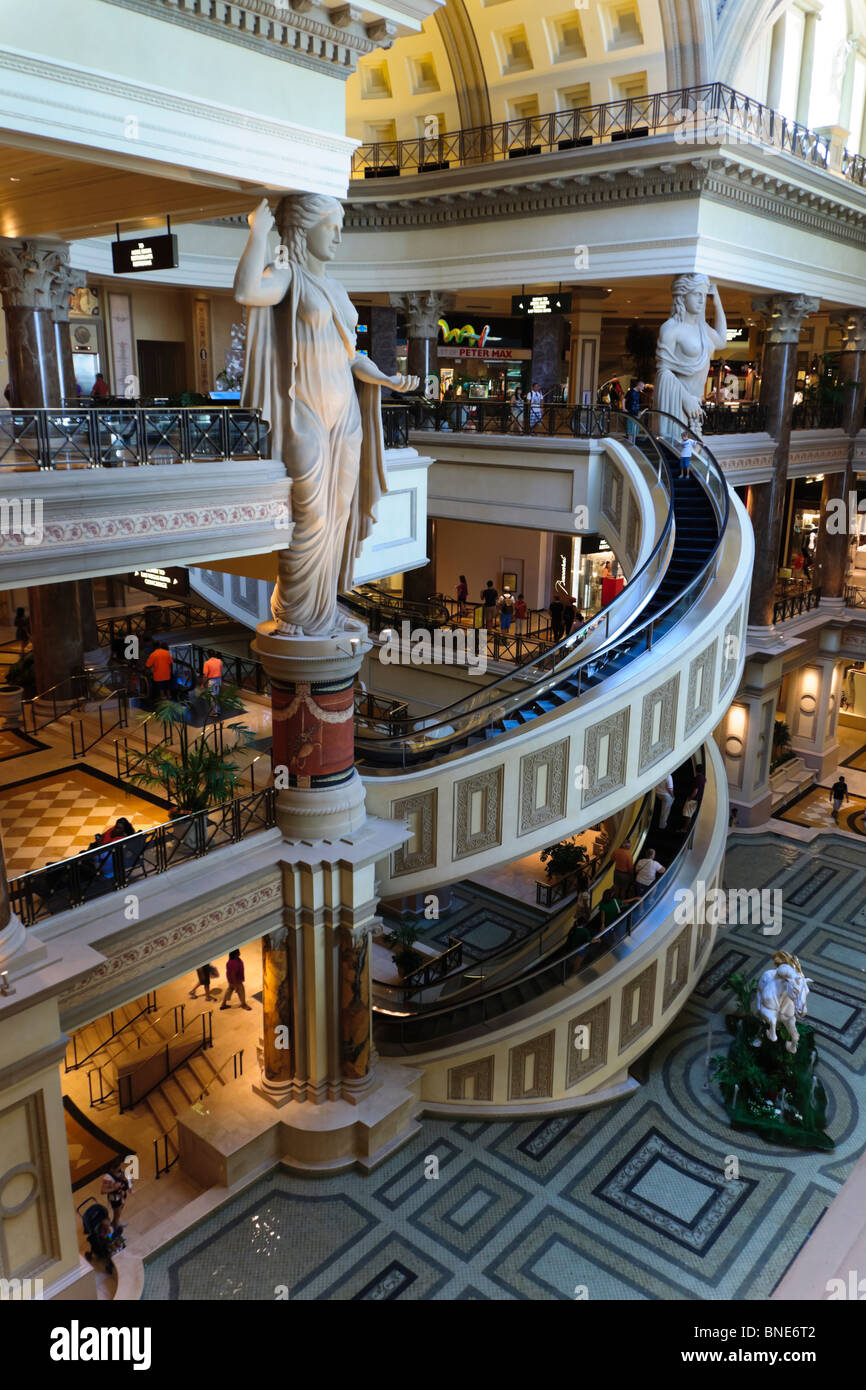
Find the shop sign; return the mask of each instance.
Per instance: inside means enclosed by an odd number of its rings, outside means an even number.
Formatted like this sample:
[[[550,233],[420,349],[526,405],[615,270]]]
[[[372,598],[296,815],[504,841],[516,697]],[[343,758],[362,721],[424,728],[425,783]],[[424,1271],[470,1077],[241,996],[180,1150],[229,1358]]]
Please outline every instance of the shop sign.
[[[159,594],[168,594],[174,597],[188,596],[189,592],[188,571],[182,567],[159,568],[153,567],[127,574],[127,582],[130,586]]]
[[[439,358],[474,359],[480,359],[486,361],[517,360],[530,360],[532,356],[531,349],[476,347],[467,346],[461,347],[451,347],[439,346],[438,351]]]
[[[442,334],[443,343],[454,343],[469,346],[483,347],[488,342],[500,342],[499,338],[492,335],[489,323],[481,329],[480,333],[476,332],[473,325],[467,323],[461,327],[450,328],[448,323],[444,318],[437,321]]]
[[[156,236],[122,241],[116,240],[111,243],[113,267],[114,272],[118,274],[168,269],[178,267],[178,248],[176,235],[168,233]]]
[[[512,296],[512,314],[516,316],[530,316],[557,313],[570,314],[572,298],[570,293],[551,294],[521,295]]]

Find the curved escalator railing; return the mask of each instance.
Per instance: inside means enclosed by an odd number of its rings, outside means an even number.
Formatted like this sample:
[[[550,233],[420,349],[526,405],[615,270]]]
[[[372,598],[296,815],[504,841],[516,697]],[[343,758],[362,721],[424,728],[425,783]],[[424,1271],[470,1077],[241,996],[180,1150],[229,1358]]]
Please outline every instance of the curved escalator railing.
[[[640,420],[610,411],[610,434],[632,444],[654,468],[658,482],[667,486],[673,501],[665,528],[650,557],[613,603],[544,655],[443,710],[434,722],[429,717],[408,720],[399,734],[385,739],[366,738],[361,724],[355,737],[360,769],[365,776],[392,776],[395,769],[442,763],[460,755],[470,746],[508,732],[540,714],[577,698],[648,650],[699,601],[714,576],[730,510],[728,487],[720,466],[700,437],[686,430],[693,443],[691,469],[700,489],[678,487],[671,476],[684,426],[676,418],[657,411],[644,411]],[[630,592],[641,600],[630,612],[638,620],[611,638],[606,635],[620,623],[617,606]],[[583,645],[602,625],[605,630],[602,644],[587,652]],[[669,536],[679,506],[683,523],[671,549]],[[530,689],[505,691],[520,679],[532,682]],[[655,427],[655,433],[646,426],[649,419]],[[711,522],[714,535],[706,534]]]

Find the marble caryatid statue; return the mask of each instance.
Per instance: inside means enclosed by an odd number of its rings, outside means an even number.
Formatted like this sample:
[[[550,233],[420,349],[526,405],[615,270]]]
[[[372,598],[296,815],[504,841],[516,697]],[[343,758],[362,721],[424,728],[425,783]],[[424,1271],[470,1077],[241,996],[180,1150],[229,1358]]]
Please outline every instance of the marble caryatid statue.
[[[672,315],[660,328],[656,351],[656,375],[653,406],[657,410],[675,418],[699,436],[702,430],[702,401],[712,358],[716,351],[726,346],[726,321],[718,290],[703,274],[689,274],[677,276],[672,283]],[[715,311],[713,328],[705,320],[705,307],[708,293],[713,296]],[[662,418],[657,431],[665,437],[678,434],[672,421]]]
[[[292,480],[292,535],[290,548],[279,553],[277,583],[270,603],[277,631],[290,636],[330,636],[353,623],[337,610],[337,589],[351,589],[355,561],[373,525],[377,503],[386,488],[379,395],[383,384],[401,393],[417,387],[417,378],[387,375],[356,349],[357,313],[342,286],[324,271],[342,241],[343,208],[335,198],[297,193],[281,199],[274,218],[265,199],[249,217],[250,234],[235,276],[235,300],[248,306],[243,403],[260,409],[270,429],[270,457],[283,461]],[[269,258],[269,234],[276,224],[281,244],[275,261]]]

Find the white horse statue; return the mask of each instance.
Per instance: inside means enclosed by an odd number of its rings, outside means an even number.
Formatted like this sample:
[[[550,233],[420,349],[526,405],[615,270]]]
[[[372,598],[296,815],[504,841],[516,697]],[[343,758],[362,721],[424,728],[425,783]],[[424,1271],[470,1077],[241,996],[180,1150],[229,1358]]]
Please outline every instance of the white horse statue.
[[[752,1012],[768,1024],[766,1037],[772,1042],[777,1041],[777,1024],[783,1022],[790,1037],[785,1049],[794,1054],[798,1049],[799,1039],[795,1018],[806,1016],[808,987],[813,981],[805,977],[797,958],[784,951],[779,951],[773,955],[774,968],[764,972],[759,979],[756,993],[752,1001]],[[761,1038],[753,1039],[753,1046],[760,1046]]]

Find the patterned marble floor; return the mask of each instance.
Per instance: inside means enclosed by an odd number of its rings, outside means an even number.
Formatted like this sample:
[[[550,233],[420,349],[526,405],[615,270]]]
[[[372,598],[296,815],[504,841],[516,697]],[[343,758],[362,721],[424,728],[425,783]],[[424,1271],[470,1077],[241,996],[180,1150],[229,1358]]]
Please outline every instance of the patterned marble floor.
[[[453,886],[449,908],[440,910],[438,920],[429,922],[415,916],[411,918],[426,943],[444,951],[452,937],[463,941],[465,958],[475,963],[527,935],[548,919],[548,914],[532,906],[519,902],[474,881],[463,880]],[[400,920],[394,913],[383,907],[381,915],[389,929]]]
[[[626,1101],[593,1111],[517,1123],[424,1121],[420,1135],[374,1172],[312,1180],[276,1170],[146,1264],[146,1299],[466,1300],[489,1299],[762,1300],[769,1297],[850,1172],[866,1143],[860,1112],[866,1100],[866,857],[856,843],[839,835],[820,835],[807,847],[771,834],[731,836],[726,869],[728,886],[781,889],[784,931],[777,937],[763,936],[760,926],[725,927],[689,1005],[640,1064],[641,1089]],[[723,981],[735,968],[756,975],[780,946],[796,954],[813,980],[809,1013],[818,1033],[821,1074],[829,1094],[829,1130],[837,1145],[830,1155],[773,1148],[730,1129],[716,1091],[706,1086],[706,1056],[726,1045],[723,1015],[730,998]],[[739,1161],[739,1177],[724,1176],[731,1156]]]
[[[831,829],[837,826],[858,835],[866,834],[864,827],[864,813],[866,809],[866,799],[851,793],[843,804],[835,820],[829,786],[819,785],[805,792],[782,811],[774,813],[777,819],[813,828]]]

